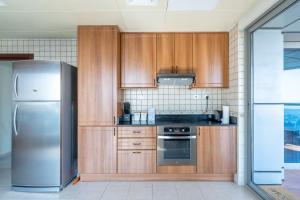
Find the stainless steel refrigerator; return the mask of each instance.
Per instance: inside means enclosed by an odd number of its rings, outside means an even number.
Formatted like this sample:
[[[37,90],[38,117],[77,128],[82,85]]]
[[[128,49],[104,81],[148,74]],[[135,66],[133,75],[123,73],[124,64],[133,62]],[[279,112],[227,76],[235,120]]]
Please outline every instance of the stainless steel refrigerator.
[[[40,192],[55,191],[59,191],[65,187],[75,177],[77,172],[76,166],[76,159],[77,155],[76,148],[77,144],[76,139],[76,113],[77,69],[74,67],[63,62],[47,61],[35,61],[22,61],[13,63],[13,109],[12,160],[12,186],[14,190],[23,191],[35,191]]]

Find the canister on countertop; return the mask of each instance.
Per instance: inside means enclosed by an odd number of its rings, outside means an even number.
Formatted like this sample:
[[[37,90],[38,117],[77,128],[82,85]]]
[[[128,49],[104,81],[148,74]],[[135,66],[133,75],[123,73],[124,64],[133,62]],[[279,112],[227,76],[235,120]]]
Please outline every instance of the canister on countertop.
[[[141,112],[140,122],[141,121],[142,122],[146,122],[147,120],[147,113],[145,112]]]
[[[229,124],[229,106],[223,106],[223,113],[222,124]]]
[[[134,114],[133,112],[132,121],[135,122],[139,122],[141,117],[141,113],[139,112],[135,112]]]
[[[148,108],[148,124],[154,124],[155,122],[155,108]]]

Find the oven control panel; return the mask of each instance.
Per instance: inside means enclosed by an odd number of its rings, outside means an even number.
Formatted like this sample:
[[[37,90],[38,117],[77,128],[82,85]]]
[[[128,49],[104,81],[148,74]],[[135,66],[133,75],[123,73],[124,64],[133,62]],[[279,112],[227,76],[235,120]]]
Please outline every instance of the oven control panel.
[[[190,128],[188,127],[165,127],[164,130],[165,133],[188,133],[190,132]]]

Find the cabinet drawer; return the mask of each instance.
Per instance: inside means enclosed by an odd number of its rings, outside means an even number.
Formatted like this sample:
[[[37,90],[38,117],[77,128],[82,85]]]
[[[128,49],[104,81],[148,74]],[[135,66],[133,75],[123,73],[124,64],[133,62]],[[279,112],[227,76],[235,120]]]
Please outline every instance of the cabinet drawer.
[[[121,138],[128,138],[132,137],[137,138],[144,137],[155,138],[156,136],[156,128],[154,127],[119,127],[118,130],[118,137]]]
[[[145,149],[152,150],[156,149],[156,139],[154,138],[119,138],[118,141],[118,149],[126,149],[130,150],[135,149]]]
[[[118,153],[118,173],[155,173],[156,169],[156,155],[155,150],[119,150]]]

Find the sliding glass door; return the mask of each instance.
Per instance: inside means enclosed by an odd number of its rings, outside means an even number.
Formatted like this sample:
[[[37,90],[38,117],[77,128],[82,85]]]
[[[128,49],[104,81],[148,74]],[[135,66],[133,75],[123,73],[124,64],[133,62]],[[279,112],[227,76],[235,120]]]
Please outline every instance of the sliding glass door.
[[[291,185],[299,183],[299,192],[300,190],[300,95],[300,1],[292,1],[286,0],[279,3],[271,9],[259,20],[254,23],[247,29],[248,67],[248,142],[248,184],[265,199],[278,198],[300,198],[300,194],[297,193]]]

